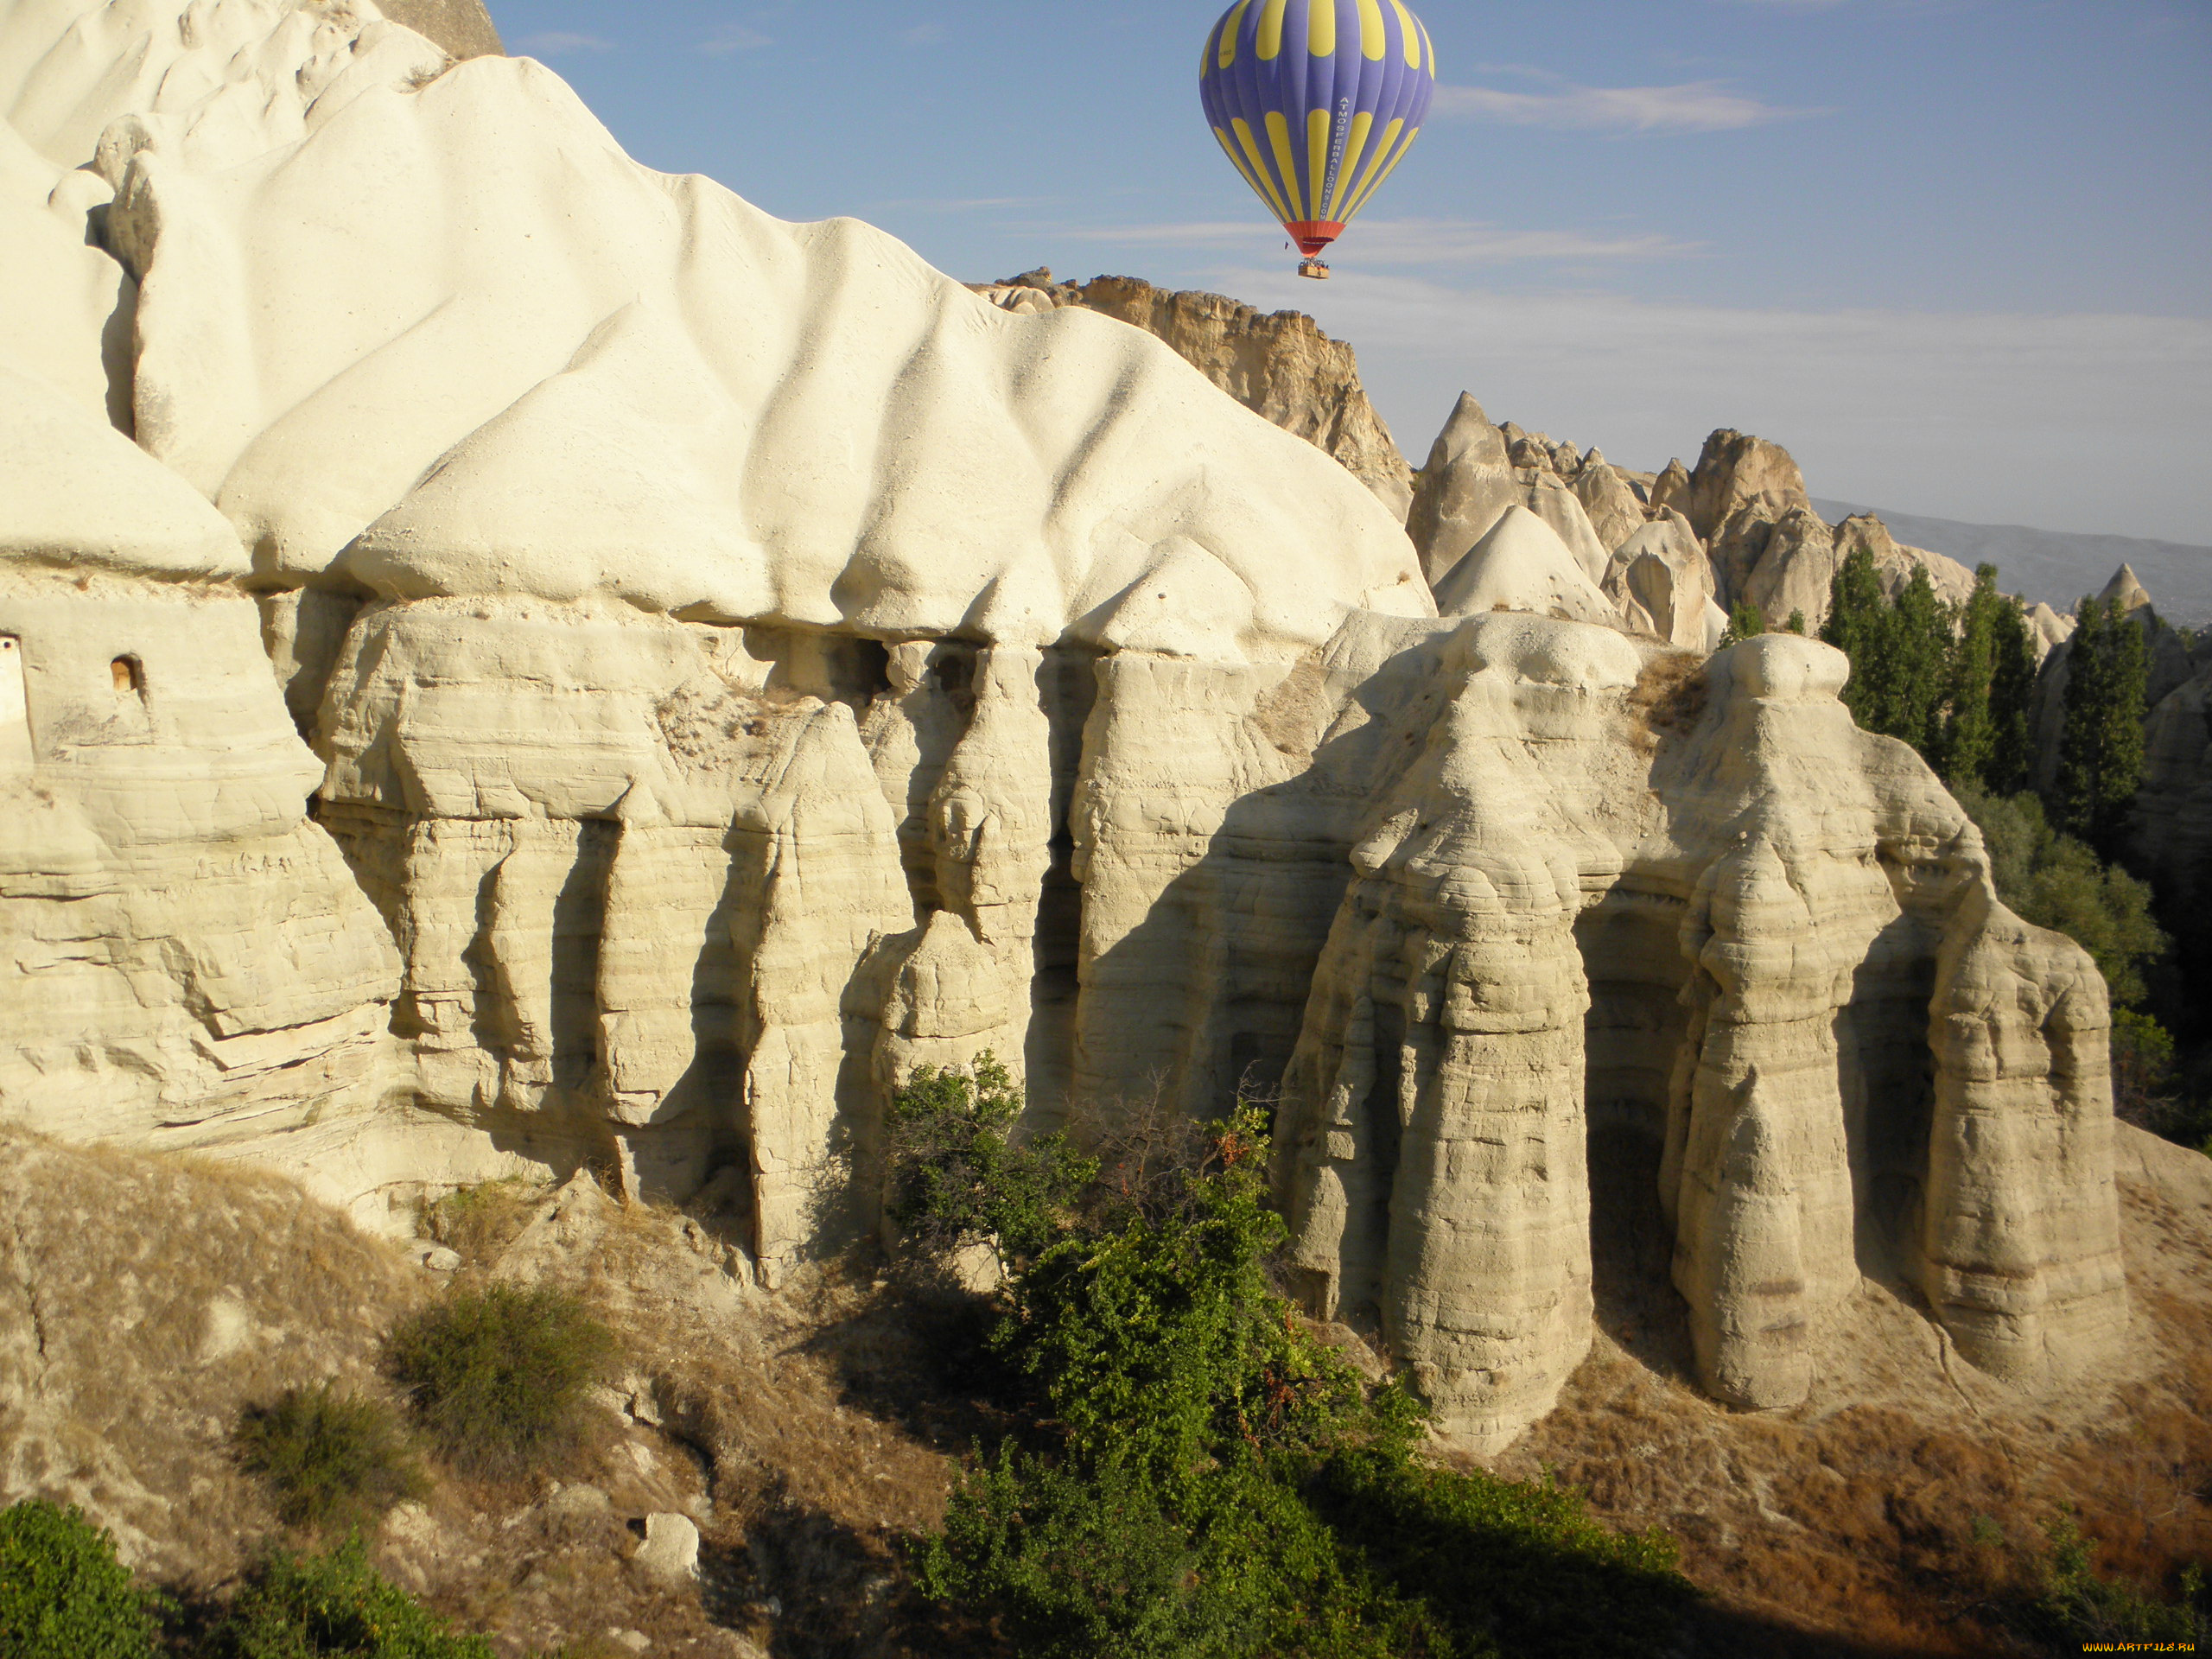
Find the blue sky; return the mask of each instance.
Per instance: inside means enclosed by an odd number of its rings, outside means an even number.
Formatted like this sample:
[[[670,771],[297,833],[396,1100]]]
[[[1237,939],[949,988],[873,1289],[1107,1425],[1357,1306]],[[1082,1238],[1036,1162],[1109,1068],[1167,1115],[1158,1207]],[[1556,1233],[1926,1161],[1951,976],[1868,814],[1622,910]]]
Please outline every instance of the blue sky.
[[[1727,423],[1789,445],[1817,494],[1937,516],[2212,543],[2212,0],[1426,0],[1446,86],[1421,143],[1334,254],[1336,282],[1299,282],[1280,233],[1223,159],[1197,113],[1196,60],[1214,4],[739,0],[489,0],[509,47],[556,66],[638,159],[663,170],[706,173],[784,218],[865,217],[966,281],[1049,264],[1063,277],[1115,271],[1308,311],[1358,347],[1369,387],[1416,465],[1463,387],[1505,417],[1652,468]]]

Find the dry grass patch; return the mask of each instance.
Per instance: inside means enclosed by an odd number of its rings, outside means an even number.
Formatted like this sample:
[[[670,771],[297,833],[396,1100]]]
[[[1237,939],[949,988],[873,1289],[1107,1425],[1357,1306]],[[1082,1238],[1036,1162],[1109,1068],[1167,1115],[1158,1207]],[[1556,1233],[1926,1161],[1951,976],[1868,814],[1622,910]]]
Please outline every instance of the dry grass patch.
[[[357,1393],[376,1390],[376,1357],[384,1332],[429,1292],[423,1274],[283,1179],[212,1162],[70,1147],[13,1130],[0,1130],[0,1503],[33,1495],[78,1504],[115,1533],[125,1560],[140,1571],[189,1586],[226,1581],[244,1568],[276,1526],[270,1497],[237,1461],[231,1439],[244,1406],[328,1382]]]
[[[1663,742],[1688,734],[1703,715],[1711,695],[1707,673],[1707,659],[1694,653],[1661,650],[1647,658],[1637,681],[1624,702],[1633,741],[1647,753],[1656,750]]]
[[[1980,1376],[1942,1345],[1923,1313],[1891,1288],[1870,1284],[1852,1309],[1822,1332],[1815,1395],[1803,1408],[1771,1415],[1729,1413],[1689,1387],[1688,1344],[1659,1312],[1661,1294],[1601,1296],[1599,1341],[1554,1413],[1511,1450],[1503,1466],[1517,1475],[1550,1467],[1614,1525],[1665,1527],[1682,1541],[1684,1571],[1712,1596],[1706,1652],[1782,1659],[1818,1652],[1926,1656],[2044,1652],[2039,1611],[2063,1567],[2053,1529],[2078,1525],[2098,1575],[2133,1593],[2171,1599],[2187,1565],[2212,1558],[2212,1229],[2151,1188],[2124,1186],[2123,1227],[2136,1325],[2107,1374],[2038,1401]]]

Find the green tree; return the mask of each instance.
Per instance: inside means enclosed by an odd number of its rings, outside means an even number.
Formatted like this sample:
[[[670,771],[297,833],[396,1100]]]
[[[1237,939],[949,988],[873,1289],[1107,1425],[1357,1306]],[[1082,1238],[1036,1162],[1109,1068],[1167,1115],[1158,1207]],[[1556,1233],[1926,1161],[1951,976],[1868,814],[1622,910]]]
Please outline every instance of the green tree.
[[[1893,604],[1885,598],[1871,550],[1862,546],[1851,551],[1832,581],[1830,613],[1820,637],[1850,657],[1853,670],[1842,698],[1862,728],[1904,740],[1928,754],[1940,732],[1941,712],[1948,690],[1954,632],[1953,615],[1936,594],[1924,569],[1917,568]]]
[[[2033,793],[1997,798],[1968,781],[1956,786],[1957,799],[1982,832],[1999,896],[2025,921],[2069,935],[2088,951],[2108,984],[2114,1006],[2126,1009],[2140,1003],[2147,995],[2147,969],[2166,951],[2170,942],[2152,918],[2151,888],[2125,871],[2101,861],[2088,845],[2055,829]]]
[[[2016,793],[2029,787],[2034,760],[2034,741],[2031,720],[2033,695],[2040,664],[2035,639],[2018,601],[2006,599],[1993,610],[1994,658],[1989,701],[1990,751],[1980,779],[1986,789],[1999,794]]]
[[[1096,1173],[1096,1163],[1078,1154],[1058,1132],[1019,1143],[1013,1138],[1025,1103],[1006,1068],[988,1051],[976,1057],[971,1071],[918,1066],[894,1095],[889,1105],[888,1213],[910,1248],[942,1257],[979,1242],[991,1246],[1004,1267],[1031,1260],[1054,1242],[1068,1207]]]
[[[1037,1385],[1046,1405],[1034,1445],[976,1463],[951,1496],[944,1531],[921,1544],[917,1574],[926,1593],[992,1623],[1022,1659],[1076,1659],[1105,1652],[1135,1659],[1377,1659],[1645,1654],[1665,1644],[1690,1595],[1662,1535],[1617,1535],[1592,1523],[1572,1493],[1433,1468],[1419,1459],[1422,1408],[1400,1387],[1370,1388],[1343,1358],[1315,1340],[1270,1286],[1266,1263],[1286,1234],[1267,1200],[1262,1114],[1245,1106],[1211,1133],[1178,1198],[1100,1204],[1012,1277],[995,1346]]]
[[[1738,602],[1731,611],[1719,648],[1724,649],[1742,640],[1761,635],[1768,632],[1764,614],[1757,604],[1746,600]]]
[[[24,1500],[0,1511],[0,1659],[151,1659],[157,1648],[153,1599],[135,1587],[129,1572],[118,1560],[113,1538],[77,1511],[40,1500]]]
[[[1887,645],[1891,667],[1889,734],[1901,738],[1926,755],[1935,749],[1941,733],[1942,713],[1948,692],[1955,632],[1954,614],[1937,596],[1925,568],[1917,565],[1889,613],[1890,637]]]
[[[1962,779],[1987,779],[1997,748],[1997,721],[1993,706],[1999,649],[1999,614],[2007,603],[1995,590],[1995,567],[1985,563],[1977,569],[1975,588],[1963,612],[1950,665],[1948,704],[1942,718],[1936,760],[1937,770],[1954,784]]]
[[[2116,855],[2126,831],[2144,766],[2143,723],[2149,662],[2143,632],[2113,603],[2085,598],[2081,604],[2079,626],[2069,648],[2056,802],[2062,826],[2108,858]]]

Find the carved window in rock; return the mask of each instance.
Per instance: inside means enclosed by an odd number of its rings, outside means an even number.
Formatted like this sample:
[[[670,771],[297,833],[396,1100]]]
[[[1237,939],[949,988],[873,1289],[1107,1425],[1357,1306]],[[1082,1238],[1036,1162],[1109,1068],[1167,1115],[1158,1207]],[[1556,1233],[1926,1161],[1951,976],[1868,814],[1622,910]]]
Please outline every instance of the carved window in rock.
[[[19,638],[0,633],[0,770],[28,769],[33,758],[29,731],[22,649]]]

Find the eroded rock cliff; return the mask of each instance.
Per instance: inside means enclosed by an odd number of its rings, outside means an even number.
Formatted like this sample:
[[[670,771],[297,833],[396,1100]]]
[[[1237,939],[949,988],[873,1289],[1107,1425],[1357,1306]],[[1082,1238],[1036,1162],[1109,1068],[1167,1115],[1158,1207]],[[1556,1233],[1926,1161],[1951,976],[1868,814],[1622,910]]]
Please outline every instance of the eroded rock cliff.
[[[1747,1406],[1803,1396],[1804,1332],[1868,1271],[1903,1274],[1970,1360],[2029,1389],[2062,1376],[2126,1318],[2114,1251],[2103,989],[2083,954],[1999,907],[1974,831],[1911,753],[1851,726],[1836,654],[1799,639],[1758,639],[1700,668],[1715,610],[1694,525],[1782,501],[1739,456],[1733,485],[1647,480],[1463,406],[1421,480],[1413,539],[1344,467],[1212,385],[1264,340],[1320,442],[1377,457],[1349,370],[1293,323],[1112,288],[1144,330],[1046,300],[994,306],[859,224],[783,225],[708,182],[639,169],[542,66],[449,54],[371,7],[243,0],[213,33],[80,0],[18,0],[0,12],[0,86],[25,150],[0,202],[40,237],[34,313],[0,315],[0,408],[25,440],[0,452],[0,612],[27,671],[0,686],[0,774],[26,804],[1,840],[0,926],[13,950],[0,1103],[52,1135],[266,1144],[329,1124],[326,1183],[399,1199],[519,1160],[668,1198],[734,1179],[758,1273],[771,1285],[874,1225],[884,1102],[911,1066],[994,1052],[1018,1067],[1040,1122],[1158,1097],[1211,1116],[1243,1086],[1281,1093],[1278,1173],[1310,1301],[1385,1333],[1457,1433],[1493,1446],[1544,1411],[1589,1338],[1591,1125],[1621,1126],[1664,1201],[1707,1386]]]
[[[1033,315],[1061,307],[1079,307],[1116,318],[1160,337],[1236,401],[1329,454],[1362,481],[1402,521],[1412,500],[1412,469],[1360,385],[1354,348],[1324,334],[1312,318],[1297,312],[1262,313],[1251,306],[1216,293],[1166,290],[1137,278],[1103,275],[1086,283],[1055,283],[1050,270],[1042,268],[978,289],[993,303],[1019,315]]]

